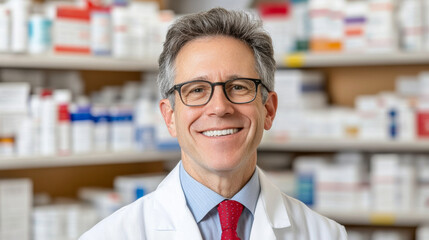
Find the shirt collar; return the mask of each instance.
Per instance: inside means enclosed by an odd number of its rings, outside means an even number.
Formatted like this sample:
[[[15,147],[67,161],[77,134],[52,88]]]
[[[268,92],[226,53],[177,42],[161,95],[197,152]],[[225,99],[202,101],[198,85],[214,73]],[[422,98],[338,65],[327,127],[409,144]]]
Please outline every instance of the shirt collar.
[[[182,188],[186,198],[187,204],[193,215],[197,223],[198,223],[204,218],[207,213],[225,199],[225,198],[210,189],[197,181],[191,176],[187,173],[182,164],[180,164],[180,179]],[[258,171],[255,170],[251,178],[243,188],[230,199],[240,202],[244,206],[254,215],[255,210],[260,191],[260,185]]]

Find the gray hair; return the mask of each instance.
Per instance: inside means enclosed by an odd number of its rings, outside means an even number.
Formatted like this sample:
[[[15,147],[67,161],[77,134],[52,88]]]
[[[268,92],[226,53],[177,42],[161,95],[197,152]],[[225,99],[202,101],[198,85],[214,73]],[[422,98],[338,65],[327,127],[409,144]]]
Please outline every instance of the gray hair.
[[[157,80],[162,98],[168,98],[174,109],[174,95],[168,96],[167,91],[173,87],[175,75],[175,60],[182,47],[187,43],[195,39],[210,36],[227,36],[232,37],[241,41],[248,45],[253,51],[256,65],[255,68],[265,86],[267,86],[269,92],[274,90],[274,75],[276,66],[273,54],[272,40],[268,33],[262,27],[262,22],[241,11],[231,11],[221,8],[215,8],[208,11],[189,15],[180,18],[170,27],[166,36],[166,40],[163,46],[163,50],[159,58],[159,72]],[[268,93],[266,89],[261,87],[263,103],[267,100]]]

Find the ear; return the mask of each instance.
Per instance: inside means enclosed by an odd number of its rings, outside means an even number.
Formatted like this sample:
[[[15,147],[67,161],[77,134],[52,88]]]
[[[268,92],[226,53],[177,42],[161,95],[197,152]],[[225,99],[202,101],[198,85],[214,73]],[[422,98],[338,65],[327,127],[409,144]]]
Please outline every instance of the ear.
[[[163,117],[166,125],[170,134],[172,137],[176,137],[177,136],[176,131],[175,121],[174,116],[174,112],[168,99],[162,99],[159,104],[160,110]]]
[[[272,126],[276,113],[278,104],[278,98],[276,92],[269,92],[268,95],[267,100],[265,104],[266,114],[265,116],[264,127],[265,130],[269,130]]]

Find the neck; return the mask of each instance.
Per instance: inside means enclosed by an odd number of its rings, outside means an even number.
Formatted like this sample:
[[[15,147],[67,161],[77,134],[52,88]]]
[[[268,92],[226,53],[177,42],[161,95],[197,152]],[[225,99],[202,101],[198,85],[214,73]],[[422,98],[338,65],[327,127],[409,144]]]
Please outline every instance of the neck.
[[[240,191],[243,186],[249,181],[253,174],[255,170],[256,166],[256,153],[252,160],[245,162],[246,166],[244,167],[238,167],[237,170],[223,171],[210,170],[206,168],[200,166],[196,167],[190,162],[191,160],[183,158],[182,163],[184,168],[187,172],[192,177],[199,182],[220,195],[228,199],[233,197],[236,193]]]

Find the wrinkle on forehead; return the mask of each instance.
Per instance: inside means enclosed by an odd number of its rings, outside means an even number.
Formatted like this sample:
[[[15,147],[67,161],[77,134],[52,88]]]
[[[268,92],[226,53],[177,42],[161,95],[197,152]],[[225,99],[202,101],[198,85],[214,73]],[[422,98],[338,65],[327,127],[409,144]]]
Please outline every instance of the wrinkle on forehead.
[[[252,49],[245,43],[232,37],[220,36],[212,36],[210,37],[199,38],[191,41],[184,45],[177,55],[175,63],[175,83],[177,83],[194,80],[221,81],[225,81],[236,78],[259,78],[256,66],[256,62]],[[235,63],[232,69],[227,60],[223,61],[221,60],[230,57],[236,57],[244,59]]]

